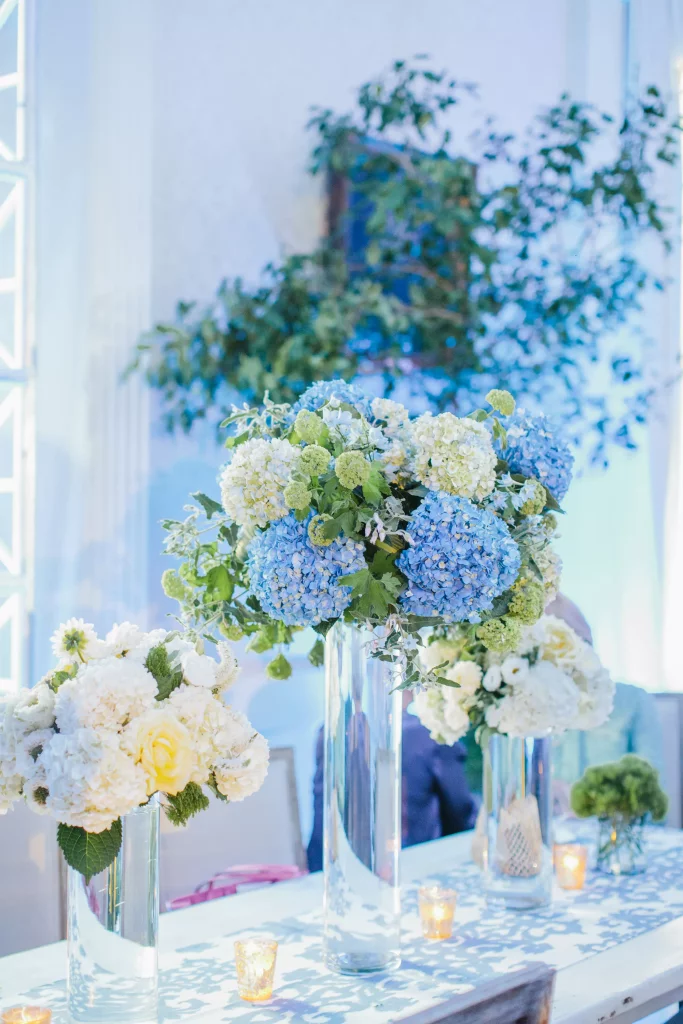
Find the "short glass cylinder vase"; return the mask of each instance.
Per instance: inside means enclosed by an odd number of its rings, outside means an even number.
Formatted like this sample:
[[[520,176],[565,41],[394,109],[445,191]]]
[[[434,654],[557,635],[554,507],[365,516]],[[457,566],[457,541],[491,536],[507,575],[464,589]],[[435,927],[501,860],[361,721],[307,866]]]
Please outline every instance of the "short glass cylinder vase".
[[[552,897],[552,811],[551,740],[548,736],[520,738],[494,734],[489,739],[484,759],[484,789],[488,816],[484,887],[488,903],[513,909],[529,909],[549,905]]]
[[[596,867],[598,871],[614,875],[631,875],[644,872],[647,866],[645,844],[645,817],[631,819],[620,817],[598,819],[598,833]]]
[[[391,663],[374,658],[369,650],[375,636],[371,631],[338,622],[328,634],[325,653],[326,697],[324,776],[324,963],[332,970],[340,974],[359,975],[395,969],[400,965],[400,914],[399,861],[401,841],[401,759],[402,697],[396,687],[401,681],[400,671]]]
[[[79,1024],[156,1024],[158,1016],[159,814],[158,796],[153,796],[148,803],[122,818],[122,845],[118,855],[109,867],[86,883],[84,876],[69,867],[68,875],[68,1008],[71,1022]]]

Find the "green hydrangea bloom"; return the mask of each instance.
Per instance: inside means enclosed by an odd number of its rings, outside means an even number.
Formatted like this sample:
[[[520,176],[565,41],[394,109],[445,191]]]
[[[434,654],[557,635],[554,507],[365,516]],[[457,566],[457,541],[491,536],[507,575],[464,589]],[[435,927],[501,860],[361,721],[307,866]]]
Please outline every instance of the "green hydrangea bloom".
[[[327,514],[319,514],[312,517],[307,527],[308,536],[312,543],[317,546],[328,546],[332,543],[332,539],[325,537],[323,530],[326,523],[332,520],[333,517]]]
[[[314,444],[318,442],[323,433],[325,425],[321,417],[310,411],[303,409],[298,412],[294,424],[295,430],[299,437],[308,444]]]
[[[308,507],[311,501],[312,494],[305,483],[298,481],[292,481],[285,487],[283,495],[285,502],[289,508],[300,510]]]
[[[492,619],[479,626],[476,631],[477,638],[490,650],[499,653],[505,653],[515,650],[521,641],[521,624],[517,619],[503,617],[502,618]]]
[[[508,615],[526,625],[530,625],[538,621],[543,613],[546,600],[545,592],[543,584],[523,576],[512,586],[513,593],[508,608]]]
[[[514,412],[516,404],[514,398],[511,393],[506,390],[496,389],[491,389],[486,396],[486,402],[502,415],[507,416],[511,416]]]
[[[571,794],[571,807],[579,817],[594,817],[626,821],[638,820],[648,813],[656,821],[660,821],[665,817],[668,807],[668,800],[660,785],[658,773],[650,763],[636,755],[627,754],[618,761],[590,767],[585,772],[581,779],[573,786]]]
[[[161,581],[164,592],[170,598],[180,601],[185,599],[187,592],[187,588],[183,580],[174,569],[166,569],[162,575]]]
[[[283,654],[278,654],[266,667],[266,673],[269,678],[276,680],[284,680],[290,677],[292,673],[292,669],[291,665],[287,659]]]
[[[547,495],[545,487],[538,480],[531,478],[526,482],[533,487],[534,492],[533,496],[528,498],[520,507],[520,512],[524,515],[530,516],[540,514],[543,510],[547,502]]]
[[[315,444],[310,444],[302,449],[299,461],[299,466],[302,471],[310,476],[317,476],[324,472],[327,468],[331,457],[329,452],[322,446]]]
[[[342,486],[352,490],[366,482],[370,474],[371,466],[361,451],[346,451],[337,457],[335,463],[335,472]]]
[[[558,519],[556,515],[552,513],[546,513],[543,519],[543,523],[549,535],[550,534],[554,533],[558,526]]]

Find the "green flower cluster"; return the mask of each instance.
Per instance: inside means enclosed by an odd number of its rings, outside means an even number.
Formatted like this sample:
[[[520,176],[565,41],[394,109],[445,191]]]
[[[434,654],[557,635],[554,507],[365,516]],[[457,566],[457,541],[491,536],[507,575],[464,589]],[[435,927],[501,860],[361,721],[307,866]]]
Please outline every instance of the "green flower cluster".
[[[520,511],[523,515],[529,516],[534,515],[540,515],[545,507],[548,499],[545,487],[536,479],[530,478],[527,482],[527,488],[533,487],[533,496],[527,498],[521,506]]]
[[[494,618],[477,627],[476,634],[479,641],[488,649],[497,653],[505,653],[515,650],[521,641],[521,623],[513,618],[505,616],[500,618]]]
[[[330,454],[327,449],[317,444],[308,444],[302,450],[299,459],[299,468],[309,476],[317,476],[325,472],[328,467],[330,460]]]
[[[516,404],[514,398],[511,393],[506,390],[498,389],[491,389],[485,397],[487,402],[496,411],[505,416],[510,416],[514,413]]]
[[[653,821],[660,821],[665,817],[668,807],[668,800],[660,785],[658,773],[648,761],[635,755],[629,754],[614,762],[588,768],[581,779],[573,786],[571,794],[571,807],[579,817],[592,817],[631,821],[639,819],[649,814]]]
[[[527,626],[537,622],[543,613],[546,601],[545,591],[543,584],[535,580],[522,576],[515,583],[512,588],[512,595],[508,607],[508,615]]]
[[[342,486],[352,490],[358,486],[362,486],[368,479],[371,469],[371,465],[361,451],[352,451],[341,452],[335,461],[335,473]]]
[[[297,414],[294,424],[294,428],[299,437],[308,444],[316,444],[324,434],[325,429],[325,425],[321,417],[306,409],[302,409]]]
[[[332,521],[333,517],[328,514],[319,514],[312,517],[308,525],[307,531],[309,538],[314,545],[319,546],[328,546],[332,544],[332,539],[325,536],[324,532],[325,524]]]
[[[283,497],[288,507],[296,510],[308,508],[312,498],[312,494],[305,483],[297,480],[290,482],[284,489]]]

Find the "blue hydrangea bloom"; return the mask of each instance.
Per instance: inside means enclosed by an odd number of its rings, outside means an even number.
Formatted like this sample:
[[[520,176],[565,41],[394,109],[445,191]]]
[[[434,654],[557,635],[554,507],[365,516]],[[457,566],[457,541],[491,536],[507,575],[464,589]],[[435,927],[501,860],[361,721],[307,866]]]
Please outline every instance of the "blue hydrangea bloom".
[[[508,448],[503,452],[499,442],[494,443],[498,454],[507,461],[511,472],[538,479],[547,488],[557,501],[561,501],[567,493],[572,477],[574,458],[567,443],[545,415],[530,416],[522,413],[511,416],[507,426]]]
[[[489,510],[478,506],[465,498],[435,491],[428,493],[412,517],[407,529],[413,542],[399,557],[396,563],[409,580],[409,587],[401,599],[406,611],[414,614],[439,616],[451,621],[480,622],[482,613],[491,610],[494,600],[512,585],[518,574],[521,563],[519,548],[512,538],[504,521]]]
[[[307,528],[311,516],[300,522],[291,513],[258,534],[250,544],[248,559],[251,592],[255,595],[266,613],[290,626],[311,626],[325,620],[339,617],[350,603],[351,587],[336,584],[337,577],[358,571],[366,567],[363,544],[346,538],[336,538],[329,546],[314,546],[308,537]]]
[[[371,400],[357,387],[340,379],[318,382],[310,386],[293,405],[289,415],[293,420],[298,412],[303,409],[314,412],[320,409],[328,400],[334,396],[340,401],[353,406],[360,412],[367,416],[370,412]]]

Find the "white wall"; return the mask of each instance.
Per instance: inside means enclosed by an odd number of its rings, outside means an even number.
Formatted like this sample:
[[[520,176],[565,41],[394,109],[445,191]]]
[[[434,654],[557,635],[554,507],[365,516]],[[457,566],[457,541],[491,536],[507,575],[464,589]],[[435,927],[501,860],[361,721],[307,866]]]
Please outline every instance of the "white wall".
[[[222,455],[211,437],[167,438],[157,427],[156,399],[137,383],[121,388],[116,380],[142,327],[171,314],[177,299],[209,299],[221,277],[238,273],[254,281],[266,260],[313,243],[321,229],[323,209],[317,183],[305,173],[311,139],[303,130],[312,104],[349,107],[356,87],[394,59],[424,52],[462,79],[481,83],[481,109],[520,131],[537,109],[568,89],[617,109],[623,92],[622,0],[421,0],[169,0],[37,0],[39,94],[38,155],[38,497],[35,674],[46,670],[49,632],[68,614],[83,614],[102,627],[125,615],[159,624],[170,607],[157,584],[163,567],[159,517],[179,515],[189,490],[211,489]],[[653,616],[659,589],[646,453],[593,485],[577,484],[564,534],[568,588],[592,619],[600,646],[634,681],[652,682],[652,651],[659,641]],[[251,675],[236,696],[277,743],[295,737],[305,766],[322,703],[319,679],[310,673],[255,694],[264,677]],[[630,505],[628,532],[637,538],[637,575],[630,575],[615,537],[612,481],[637,481],[639,501]],[[639,638],[631,629],[626,654],[621,650],[627,582],[636,579],[633,609],[646,622]],[[647,0],[649,28],[667,8],[666,0]],[[668,75],[666,42],[649,62]],[[463,136],[472,124],[454,112],[454,129]],[[597,493],[604,508],[597,518],[586,505]]]

